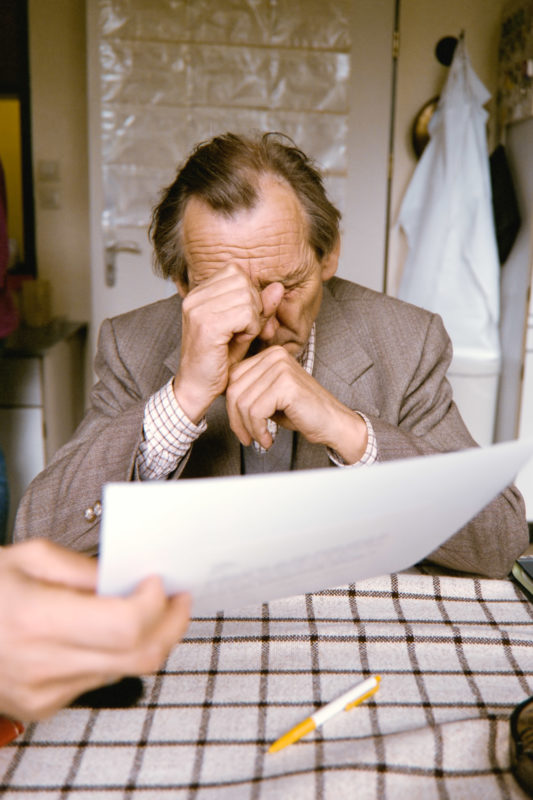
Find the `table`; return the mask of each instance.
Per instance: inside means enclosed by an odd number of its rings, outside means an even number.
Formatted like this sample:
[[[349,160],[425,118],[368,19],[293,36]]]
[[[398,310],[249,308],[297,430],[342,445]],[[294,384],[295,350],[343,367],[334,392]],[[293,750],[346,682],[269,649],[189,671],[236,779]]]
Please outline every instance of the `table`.
[[[527,798],[509,771],[509,718],[512,708],[533,692],[533,606],[511,581],[433,575],[417,568],[401,574],[361,581],[352,586],[273,602],[235,613],[194,620],[184,641],[174,649],[161,673],[145,678],[145,697],[130,709],[67,708],[45,722],[29,725],[23,737],[0,750],[0,796],[7,798],[85,799],[118,798],[193,800],[331,800],[385,798],[436,800]],[[267,754],[268,744],[315,709],[372,673],[382,675],[381,689],[370,701],[327,722],[321,729],[276,754]]]

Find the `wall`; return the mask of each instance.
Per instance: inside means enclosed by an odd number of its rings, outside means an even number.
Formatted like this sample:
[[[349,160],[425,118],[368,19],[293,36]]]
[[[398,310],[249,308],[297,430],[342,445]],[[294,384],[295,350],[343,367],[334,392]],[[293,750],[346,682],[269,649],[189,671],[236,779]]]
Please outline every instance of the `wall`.
[[[89,220],[88,213],[85,60],[85,0],[29,0],[33,146],[36,199],[37,252],[39,275],[53,281],[54,313],[78,319],[88,319],[90,290],[89,261]],[[400,29],[400,52],[398,72],[396,120],[394,138],[395,160],[392,185],[388,291],[394,293],[405,254],[405,246],[402,237],[393,225],[403,195],[416,163],[410,142],[411,125],[418,111],[427,100],[440,92],[448,70],[439,64],[434,55],[435,43],[445,35],[457,35],[463,28],[474,69],[490,91],[495,92],[500,12],[507,0],[446,0],[401,0]],[[59,163],[60,179],[58,184],[38,181],[39,161]],[[56,188],[61,208],[42,208],[43,202],[53,196]]]
[[[89,320],[90,277],[89,238],[86,93],[85,72],[85,0],[29,0],[29,33],[33,159],[35,195],[37,265],[39,276],[52,282],[53,314],[77,320]],[[59,179],[53,174],[57,170]]]
[[[497,83],[500,17],[507,0],[447,0],[443,3],[435,0],[401,0],[400,23],[400,50],[397,79],[397,105],[394,136],[394,164],[391,199],[391,216],[387,291],[392,294],[396,292],[406,251],[405,236],[394,226],[404,193],[417,163],[411,142],[411,130],[414,119],[424,104],[440,92],[446,80],[448,68],[440,64],[434,53],[437,42],[445,36],[457,36],[464,29],[467,48],[474,70],[493,96],[487,107],[489,114],[489,150],[496,142],[496,116],[494,112]]]

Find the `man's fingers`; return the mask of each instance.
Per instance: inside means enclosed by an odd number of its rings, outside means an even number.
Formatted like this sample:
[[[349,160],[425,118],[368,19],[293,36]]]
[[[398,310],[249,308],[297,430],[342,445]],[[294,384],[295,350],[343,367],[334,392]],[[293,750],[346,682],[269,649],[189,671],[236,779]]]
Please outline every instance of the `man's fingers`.
[[[191,598],[187,593],[181,593],[167,600],[167,607],[150,636],[152,645],[140,656],[144,659],[152,659],[152,663],[148,663],[148,669],[142,670],[150,672],[156,670],[167,656],[170,651],[185,635],[190,622]]]
[[[97,560],[66,549],[48,540],[42,539],[36,539],[17,544],[16,546],[0,550],[0,558],[8,558],[10,563],[28,577],[39,581],[66,586],[82,590],[91,591],[96,588],[97,580]]]
[[[190,619],[191,599],[188,593],[180,593],[169,598],[165,595],[162,582],[160,578],[153,576],[148,578],[139,585],[131,598],[132,603],[137,607],[137,612],[143,624],[143,632],[149,633],[166,644],[170,647],[182,638],[188,626]]]
[[[262,309],[262,314],[265,319],[267,319],[275,313],[280,304],[284,294],[284,287],[282,283],[278,282],[274,282],[265,287],[261,293]]]
[[[190,602],[188,595],[178,595],[172,598],[163,597],[160,579],[146,580],[130,598],[77,597],[71,590],[66,597],[57,589],[52,589],[60,603],[51,603],[41,594],[42,604],[38,606],[32,593],[29,599],[30,606],[35,612],[28,621],[27,608],[15,631],[3,639],[3,644],[11,649],[14,655],[12,663],[1,665],[3,678],[12,689],[13,703],[28,709],[28,716],[42,715],[45,711],[63,705],[81,692],[125,676],[152,673],[159,668],[172,648],[184,635],[189,622]]]
[[[267,427],[267,420],[277,411],[276,390],[275,381],[272,376],[268,375],[263,377],[257,383],[240,393],[235,402],[228,404],[228,415],[232,429],[243,444],[248,445],[252,439],[256,440],[264,447],[270,447],[272,440]]]
[[[203,312],[207,311],[211,308],[216,311],[223,312],[240,305],[246,305],[253,309],[256,315],[260,315],[263,309],[263,303],[259,293],[252,284],[247,274],[240,268],[234,264],[230,264],[193,288],[184,299],[183,304],[184,311],[188,312],[197,308]]]
[[[133,651],[142,647],[168,614],[172,615],[177,611],[166,596],[160,578],[152,577],[142,582],[129,597],[106,597],[84,592],[73,592],[67,587],[40,585],[34,587],[28,582],[27,602],[28,606],[35,599],[35,612],[22,630],[37,637],[42,630],[42,638],[59,643],[67,643],[73,648],[113,653]],[[168,622],[179,632],[188,621],[181,618]],[[185,612],[178,606],[178,611],[185,617]],[[54,620],[53,630],[50,629],[50,620]]]
[[[17,686],[12,685],[8,696],[0,698],[2,709],[11,716],[22,721],[35,721],[45,719],[70,703],[81,694],[104,685],[108,679],[105,675],[85,674],[73,678],[69,676],[63,676],[55,674],[51,679],[31,687],[23,685]]]
[[[271,348],[247,360],[232,369],[226,395],[228,415],[232,429],[243,444],[248,445],[253,438],[267,449],[272,443],[272,437],[268,431],[267,422],[275,413],[284,409],[283,384],[284,362],[290,358],[282,348]]]

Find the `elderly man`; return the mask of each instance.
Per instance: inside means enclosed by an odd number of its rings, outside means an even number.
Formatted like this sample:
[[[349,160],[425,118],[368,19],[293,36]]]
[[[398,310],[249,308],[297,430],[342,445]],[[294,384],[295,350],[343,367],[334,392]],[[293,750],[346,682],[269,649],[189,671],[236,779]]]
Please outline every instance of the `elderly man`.
[[[452,349],[439,316],[334,277],[339,255],[339,213],[327,198],[318,172],[303,152],[272,133],[253,140],[228,133],[196,148],[154,210],[151,232],[159,272],[177,283],[178,295],[103,323],[95,365],[99,379],[92,392],[91,407],[76,434],[32,484],[21,503],[15,534],[19,538],[43,535],[90,554],[97,551],[101,488],[108,481],[191,478],[275,470],[362,466],[373,462],[460,449],[475,445],[459,415],[446,376]],[[430,557],[446,567],[493,576],[504,576],[528,542],[522,498],[511,486]]]

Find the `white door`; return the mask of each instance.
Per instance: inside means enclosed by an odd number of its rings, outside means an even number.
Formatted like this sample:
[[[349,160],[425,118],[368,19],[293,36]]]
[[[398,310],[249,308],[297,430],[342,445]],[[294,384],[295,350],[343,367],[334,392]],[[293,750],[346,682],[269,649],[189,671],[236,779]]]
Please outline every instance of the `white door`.
[[[101,322],[105,319],[170,295],[175,291],[174,285],[155,276],[151,268],[151,251],[146,227],[113,224],[112,217],[103,225],[104,199],[104,182],[102,172],[102,129],[101,72],[99,49],[101,35],[99,10],[100,0],[87,0],[87,34],[89,157],[91,261],[91,297],[90,352],[94,353],[97,335]]]
[[[172,294],[175,286],[156,277],[151,270],[151,250],[147,235],[150,207],[145,208],[145,224],[134,223],[113,204],[113,179],[108,150],[124,155],[123,141],[133,126],[137,126],[139,140],[151,151],[150,164],[144,166],[146,182],[159,180],[159,188],[172,180],[179,158],[173,161],[178,141],[193,131],[232,129],[233,119],[263,123],[267,126],[294,125],[298,110],[280,106],[279,96],[292,84],[295,106],[300,102],[298,51],[272,92],[276,106],[264,111],[258,105],[266,46],[261,45],[263,33],[257,21],[263,8],[264,19],[272,19],[278,4],[268,0],[241,3],[256,40],[246,55],[250,67],[226,108],[202,104],[201,94],[218,97],[234,73],[229,71],[221,81],[219,61],[223,44],[241,35],[236,24],[213,30],[219,15],[210,12],[226,8],[229,23],[238,3],[223,0],[199,0],[186,6],[187,20],[197,14],[189,42],[181,43],[179,30],[172,4],[153,4],[148,0],[139,0],[124,13],[124,4],[115,0],[87,0],[92,299],[91,338],[93,352],[98,329],[103,319]],[[310,60],[309,96],[318,91],[327,69],[336,68],[340,84],[344,81],[345,113],[338,113],[335,84],[309,111],[310,123],[298,123],[304,141],[314,135],[319,147],[330,137],[339,151],[332,156],[330,181],[333,188],[343,181],[343,245],[339,275],[381,290],[386,229],[386,206],[393,61],[392,48],[396,0],[294,0],[293,4],[284,4],[285,13],[298,10],[301,17],[278,21],[277,41],[290,33],[301,48],[301,59],[324,58],[325,70]],[[108,100],[114,93],[113,78],[106,75],[104,66],[120,56],[122,77],[134,61],[138,66],[119,102],[111,109]],[[183,72],[190,67],[191,59],[207,72],[206,85],[184,99]],[[344,53],[333,28],[335,13],[344,28]],[[120,115],[120,123],[106,141],[107,121]],[[323,41],[310,56],[307,44],[314,35]],[[202,47],[194,40],[206,37],[213,43]],[[119,178],[127,184],[128,175],[122,164]],[[144,43],[137,36],[140,27],[147,29]],[[323,44],[330,35],[331,53]],[[246,94],[254,95],[248,106]],[[295,139],[308,152],[307,144]],[[203,114],[204,127],[197,123]],[[191,139],[190,145],[206,136]]]

